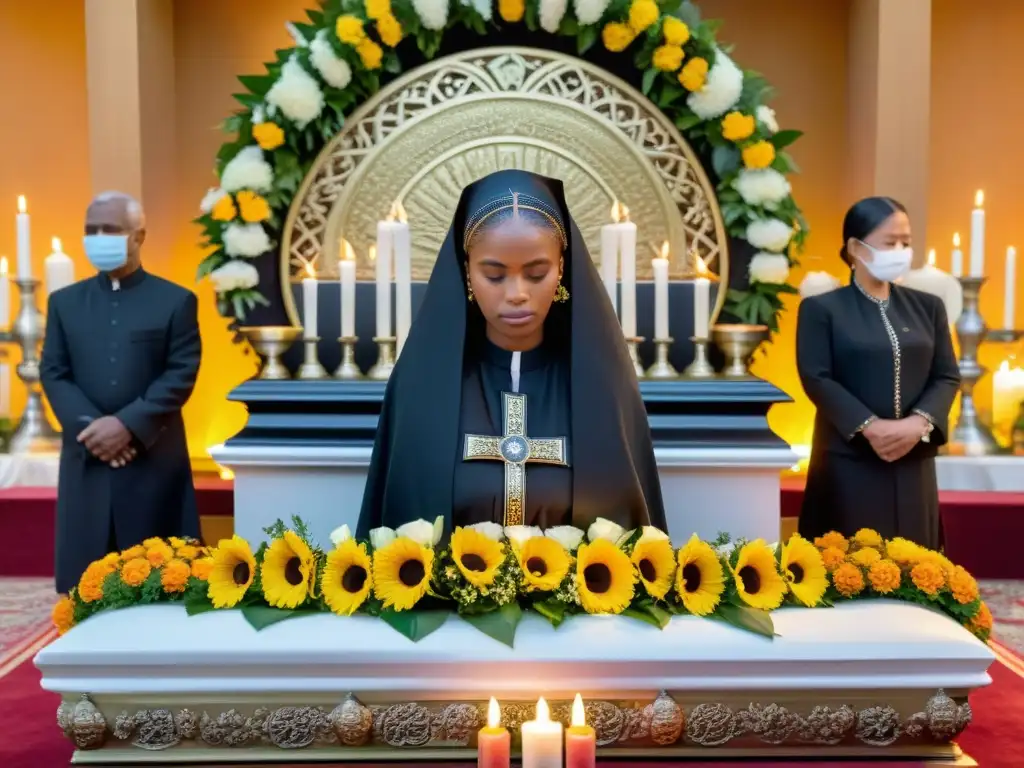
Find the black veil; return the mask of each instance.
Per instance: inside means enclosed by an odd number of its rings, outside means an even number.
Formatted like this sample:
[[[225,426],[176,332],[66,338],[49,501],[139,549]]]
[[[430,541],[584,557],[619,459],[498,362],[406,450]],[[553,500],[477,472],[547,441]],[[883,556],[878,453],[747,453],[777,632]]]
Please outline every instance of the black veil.
[[[461,461],[460,409],[465,356],[483,332],[483,318],[477,306],[467,301],[463,236],[466,222],[479,207],[512,191],[538,198],[560,211],[568,239],[562,282],[572,295],[567,303],[553,305],[545,324],[545,340],[553,340],[570,356],[571,460],[573,471],[573,524],[585,529],[597,516],[613,520],[628,528],[649,523],[666,530],[663,501],[646,412],[620,326],[583,239],[568,210],[561,181],[518,170],[502,170],[464,188],[452,224],[433,269],[423,300],[387,386],[359,519],[359,535],[364,538],[370,529],[384,525],[393,528],[411,520],[444,517],[451,529],[455,461]]]

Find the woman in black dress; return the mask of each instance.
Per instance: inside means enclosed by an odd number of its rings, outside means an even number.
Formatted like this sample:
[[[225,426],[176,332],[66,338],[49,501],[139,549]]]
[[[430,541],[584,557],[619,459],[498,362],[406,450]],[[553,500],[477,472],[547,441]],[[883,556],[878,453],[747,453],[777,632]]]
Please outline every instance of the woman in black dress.
[[[797,364],[803,387],[816,409],[811,457],[799,528],[801,535],[811,539],[833,529],[849,536],[865,526],[886,537],[901,536],[933,549],[941,544],[935,460],[937,448],[948,439],[948,417],[960,380],[944,306],[938,297],[892,284],[908,272],[912,260],[910,220],[903,206],[889,197],[871,197],[855,204],[844,217],[842,258],[852,269],[851,285],[802,300],[797,331]]]

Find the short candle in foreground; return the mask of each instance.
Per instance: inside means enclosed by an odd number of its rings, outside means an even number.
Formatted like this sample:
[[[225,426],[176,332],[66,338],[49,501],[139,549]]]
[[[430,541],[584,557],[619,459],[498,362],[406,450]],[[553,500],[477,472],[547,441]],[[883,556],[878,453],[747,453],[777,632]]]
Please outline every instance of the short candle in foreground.
[[[511,752],[510,747],[511,738],[508,730],[501,725],[500,709],[497,700],[492,697],[489,702],[487,725],[478,732],[478,768],[509,768]]]
[[[551,721],[549,707],[543,697],[538,700],[535,720],[524,722],[521,728],[522,742],[522,768],[562,768],[563,736],[561,723]]]
[[[566,734],[566,768],[596,768],[596,733],[594,728],[586,725],[584,704],[581,695],[577,693],[572,708],[571,724]]]

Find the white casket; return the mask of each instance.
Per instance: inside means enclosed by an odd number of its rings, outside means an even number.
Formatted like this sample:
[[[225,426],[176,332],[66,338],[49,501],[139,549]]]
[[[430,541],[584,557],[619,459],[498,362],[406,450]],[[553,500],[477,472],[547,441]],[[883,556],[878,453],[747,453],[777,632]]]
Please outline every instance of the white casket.
[[[256,632],[236,610],[188,616],[180,605],[151,605],[98,614],[43,650],[36,658],[44,688],[61,694],[60,725],[79,748],[75,761],[95,763],[344,760],[452,758],[470,756],[490,696],[502,702],[504,722],[515,734],[541,695],[549,699],[555,717],[567,718],[572,697],[581,692],[604,755],[786,755],[959,757],[954,740],[971,719],[967,693],[990,682],[991,650],[954,622],[935,612],[906,603],[863,600],[828,609],[782,609],[773,614],[778,637],[772,640],[706,619],[675,617],[664,631],[620,616],[574,617],[555,630],[536,614],[525,615],[511,649],[454,617],[417,644],[372,617],[339,618],[326,614],[290,619]]]

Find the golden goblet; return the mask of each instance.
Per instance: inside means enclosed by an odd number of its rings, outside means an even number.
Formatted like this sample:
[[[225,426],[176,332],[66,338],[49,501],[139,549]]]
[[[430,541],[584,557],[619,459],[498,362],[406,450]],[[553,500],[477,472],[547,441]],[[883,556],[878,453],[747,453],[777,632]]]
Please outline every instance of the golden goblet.
[[[729,378],[747,378],[751,376],[749,372],[749,361],[757,347],[769,338],[769,329],[763,325],[731,324],[713,325],[711,335],[714,343],[724,354],[726,362],[722,375]]]
[[[261,359],[261,368],[257,378],[261,380],[284,380],[292,378],[289,372],[279,358],[286,352],[303,333],[303,328],[291,326],[248,326],[237,329],[250,343]]]

